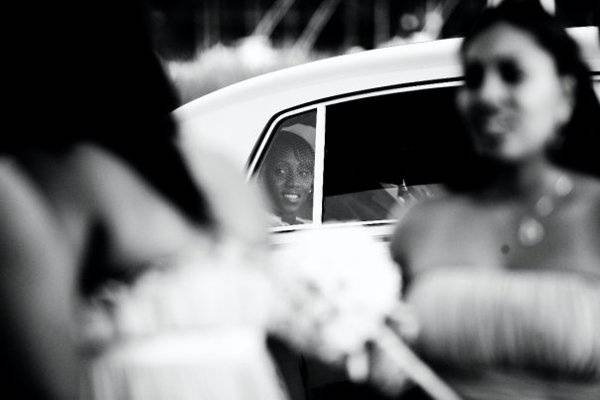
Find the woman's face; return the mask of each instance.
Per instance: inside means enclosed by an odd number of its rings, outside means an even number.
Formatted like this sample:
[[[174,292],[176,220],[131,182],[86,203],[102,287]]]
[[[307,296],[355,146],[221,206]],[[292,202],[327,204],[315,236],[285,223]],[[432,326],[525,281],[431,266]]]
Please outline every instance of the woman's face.
[[[313,183],[313,176],[312,163],[308,160],[301,160],[297,158],[292,149],[287,149],[276,155],[273,161],[269,164],[266,176],[267,180],[267,185],[272,199],[276,208],[281,215],[295,215],[310,196]]]
[[[529,33],[506,23],[498,23],[478,35],[469,45],[464,53],[465,85],[460,91],[457,100],[458,106],[471,129],[477,150],[483,155],[507,162],[518,162],[545,154],[546,146],[553,140],[559,129],[570,117],[572,110],[572,95],[574,80],[570,77],[562,77],[558,75],[554,61],[549,53],[539,46]]]

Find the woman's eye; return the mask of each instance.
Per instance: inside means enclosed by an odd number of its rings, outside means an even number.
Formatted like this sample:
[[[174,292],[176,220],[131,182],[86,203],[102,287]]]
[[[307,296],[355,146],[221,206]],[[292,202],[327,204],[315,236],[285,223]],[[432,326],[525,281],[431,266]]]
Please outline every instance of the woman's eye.
[[[285,175],[286,171],[285,170],[281,168],[277,168],[276,170],[275,168],[275,174],[281,176]]]
[[[482,65],[478,63],[468,63],[465,69],[465,86],[470,89],[476,89],[480,87],[483,80],[484,70]]]
[[[512,61],[501,61],[498,65],[500,75],[504,82],[514,85],[519,83],[523,78],[523,73],[521,69]]]

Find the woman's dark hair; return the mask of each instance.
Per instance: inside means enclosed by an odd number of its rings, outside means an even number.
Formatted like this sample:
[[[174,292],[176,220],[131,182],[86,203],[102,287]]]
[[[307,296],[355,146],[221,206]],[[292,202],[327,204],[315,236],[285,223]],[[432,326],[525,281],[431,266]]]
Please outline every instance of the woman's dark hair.
[[[13,79],[21,85],[12,100],[18,111],[12,117],[18,119],[10,130],[6,129],[1,138],[0,151],[21,158],[26,165],[27,153],[41,151],[59,154],[67,152],[76,144],[87,142],[102,146],[126,161],[154,187],[184,213],[198,223],[211,223],[205,198],[194,182],[175,144],[176,128],[170,112],[179,104],[153,48],[147,22],[147,8],[143,0],[113,0],[91,1],[59,0],[55,2],[32,1],[27,3],[14,18],[20,20],[23,39],[16,57],[21,63],[19,74]]]
[[[575,80],[573,112],[570,121],[562,128],[560,145],[548,150],[550,159],[558,165],[581,172],[600,176],[600,166],[598,162],[597,152],[600,147],[600,105],[592,87],[590,71],[582,59],[576,42],[569,36],[560,22],[545,11],[537,0],[505,0],[500,6],[486,10],[465,38],[461,47],[461,55],[464,60],[464,55],[469,46],[482,32],[499,23],[507,23],[526,32],[532,36],[538,45],[548,53],[554,61],[560,76],[571,76]],[[482,161],[474,153],[470,158],[476,163],[482,164],[478,167],[469,166],[470,174],[477,173],[475,186],[485,185],[486,179],[503,167],[496,168],[488,162]],[[457,187],[464,186],[464,183],[458,183]]]

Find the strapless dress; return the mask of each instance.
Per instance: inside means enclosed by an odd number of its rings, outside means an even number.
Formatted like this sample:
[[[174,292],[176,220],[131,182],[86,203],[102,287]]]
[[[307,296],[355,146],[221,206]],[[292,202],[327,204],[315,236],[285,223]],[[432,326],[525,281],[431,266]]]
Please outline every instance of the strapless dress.
[[[600,280],[575,274],[545,271],[516,272],[512,271],[482,272],[458,268],[448,268],[429,271],[416,277],[407,293],[407,300],[414,308],[421,325],[421,332],[416,345],[417,352],[449,383],[466,399],[575,399],[600,400]]]
[[[266,326],[271,302],[269,283],[245,261],[223,254],[212,254],[195,259],[190,265],[149,272],[131,286],[120,284],[109,287],[100,297],[103,303],[87,310],[88,341],[105,342],[99,354],[91,359],[83,389],[83,398],[93,400],[285,400],[287,395],[266,347]]]

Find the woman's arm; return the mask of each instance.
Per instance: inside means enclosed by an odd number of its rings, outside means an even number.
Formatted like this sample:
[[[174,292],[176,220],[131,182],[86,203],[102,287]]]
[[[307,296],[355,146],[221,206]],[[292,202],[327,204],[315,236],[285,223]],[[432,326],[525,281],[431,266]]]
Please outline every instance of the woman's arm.
[[[88,225],[95,224],[102,227],[105,232],[107,241],[103,256],[108,268],[127,269],[126,274],[137,273],[136,269],[146,267],[155,260],[176,255],[190,246],[200,247],[207,236],[201,234],[201,229],[191,221],[171,202],[157,191],[139,174],[124,161],[112,153],[91,143],[76,146],[68,161],[68,174],[76,175],[74,189],[70,198],[76,198],[76,202],[56,204],[58,208],[67,207],[59,212],[63,219],[69,219],[68,214],[75,213],[84,215]],[[83,248],[88,249],[96,243],[85,243]],[[59,191],[55,190],[48,195],[53,196]]]
[[[79,362],[73,324],[75,279],[76,274],[74,258],[67,244],[66,236],[57,223],[46,202],[25,173],[14,163],[5,159],[0,161],[0,302],[3,334],[9,342],[1,344],[9,354],[8,368],[20,369],[35,381],[27,383],[27,390],[41,390],[47,398],[62,399],[77,399]],[[5,382],[9,386],[18,387],[17,382]]]
[[[94,145],[80,145],[77,150],[74,167],[81,172],[78,181],[85,195],[81,200],[90,204],[87,208],[92,220],[101,221],[109,236],[111,256],[116,263],[123,265],[137,265],[141,262],[175,254],[190,246],[197,248],[205,244],[207,239],[221,237],[237,240],[253,248],[266,247],[267,239],[263,200],[257,190],[245,182],[243,175],[216,153],[203,152],[197,155],[194,178],[207,198],[208,213],[215,219],[215,226],[199,226],[191,221],[171,202],[157,191],[140,175],[112,153]]]

